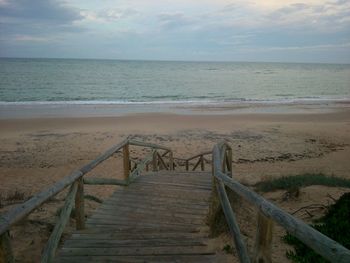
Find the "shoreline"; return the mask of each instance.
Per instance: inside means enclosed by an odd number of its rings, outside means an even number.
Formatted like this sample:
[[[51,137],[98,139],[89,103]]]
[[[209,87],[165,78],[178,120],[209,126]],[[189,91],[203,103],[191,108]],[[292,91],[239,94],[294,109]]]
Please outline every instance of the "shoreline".
[[[285,102],[269,102],[257,101],[253,102],[249,101],[231,102],[215,102],[185,103],[181,102],[151,103],[135,103],[131,104],[107,103],[98,104],[88,103],[50,103],[40,102],[32,104],[30,103],[10,103],[0,104],[0,120],[11,119],[25,119],[48,118],[74,118],[97,117],[117,117],[138,114],[166,114],[189,115],[232,115],[255,114],[312,114],[327,113],[347,111],[350,109],[350,100],[345,99],[343,100],[313,100]]]

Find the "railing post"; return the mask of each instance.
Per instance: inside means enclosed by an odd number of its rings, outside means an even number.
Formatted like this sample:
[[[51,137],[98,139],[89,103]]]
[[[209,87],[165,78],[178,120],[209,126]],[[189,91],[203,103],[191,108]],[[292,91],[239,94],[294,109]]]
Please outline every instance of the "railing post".
[[[85,225],[84,198],[84,188],[83,177],[80,177],[77,181],[77,191],[75,199],[75,204],[76,224],[76,229],[79,230],[85,229]]]
[[[257,231],[255,247],[253,262],[254,263],[270,263],[272,262],[271,258],[272,246],[273,221],[265,216],[261,213],[259,211],[258,216],[258,220]]]
[[[124,175],[124,179],[127,180],[128,180],[130,171],[130,164],[129,149],[129,145],[130,144],[126,143],[123,148],[123,161]]]
[[[0,236],[0,262],[7,263],[13,263],[14,261],[10,239],[9,231],[6,231],[5,233]]]
[[[171,150],[169,153],[169,170],[172,170],[170,171],[174,170],[174,164],[173,153]]]
[[[187,159],[185,163],[186,171],[189,171],[189,162]]]
[[[232,171],[233,173],[232,164],[232,150],[233,149],[229,148],[227,150],[227,157],[226,159],[228,170],[230,177],[232,177]]]
[[[205,166],[204,165],[204,158],[202,154],[200,157],[201,167],[201,171],[204,171]]]
[[[155,150],[154,149],[152,161],[153,171],[157,171],[158,169],[157,170],[158,160],[157,151]]]

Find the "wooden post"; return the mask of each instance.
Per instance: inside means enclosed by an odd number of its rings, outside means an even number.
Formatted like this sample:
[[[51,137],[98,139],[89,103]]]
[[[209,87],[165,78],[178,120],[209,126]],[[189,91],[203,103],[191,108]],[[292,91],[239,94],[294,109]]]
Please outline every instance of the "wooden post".
[[[258,220],[257,231],[255,247],[253,262],[254,263],[270,263],[272,262],[271,258],[272,246],[273,221],[265,216],[261,213],[259,211],[258,216]]]
[[[77,180],[77,191],[75,199],[75,203],[76,223],[76,229],[79,230],[85,229],[85,221],[84,202],[84,184],[83,179],[82,177]]]
[[[130,162],[129,149],[129,145],[128,143],[124,145],[123,150],[123,161],[124,175],[124,179],[127,180],[128,180],[130,169]]]
[[[146,166],[146,170],[148,173],[149,169],[149,164],[147,162]]]
[[[171,150],[169,153],[169,170],[172,170],[170,171],[174,170],[174,164],[173,153]]]
[[[227,156],[226,163],[227,161],[228,171],[231,178],[232,176],[232,171],[233,173],[232,164],[232,150],[233,149],[229,148],[227,150]]]
[[[204,161],[204,159],[203,154],[200,158],[201,162],[201,171],[204,171],[205,166]]]
[[[43,251],[42,257],[41,259],[41,263],[46,263],[53,262],[59,242],[61,238],[64,229],[66,225],[69,220],[71,212],[73,207],[77,189],[77,182],[75,182],[71,187],[66,197],[64,205],[61,210],[58,220],[56,224]]]
[[[157,166],[158,162],[157,157],[158,157],[157,155],[157,151],[155,150],[154,149],[152,161],[153,171],[157,171]]]
[[[6,232],[0,236],[0,262],[3,263],[13,263],[14,261],[10,239],[9,231]]]
[[[186,171],[189,171],[189,161],[187,159],[185,163],[186,167]]]

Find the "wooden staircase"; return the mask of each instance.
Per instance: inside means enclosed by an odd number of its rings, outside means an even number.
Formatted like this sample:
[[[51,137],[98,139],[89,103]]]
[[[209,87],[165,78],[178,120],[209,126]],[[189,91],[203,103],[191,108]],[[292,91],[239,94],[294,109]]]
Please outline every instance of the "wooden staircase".
[[[210,173],[202,172],[172,172],[166,171],[147,174],[139,177],[130,185],[114,192],[112,196],[101,205],[87,221],[85,230],[75,231],[70,238],[66,240],[58,255],[57,262],[226,262],[224,255],[217,255],[214,249],[208,247],[208,229],[205,223],[206,217],[209,207],[209,200],[212,188]]]

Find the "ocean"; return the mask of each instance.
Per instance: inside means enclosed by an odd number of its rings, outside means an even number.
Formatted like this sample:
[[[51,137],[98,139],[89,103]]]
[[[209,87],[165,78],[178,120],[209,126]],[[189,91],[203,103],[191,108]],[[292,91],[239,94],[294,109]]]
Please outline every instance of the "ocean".
[[[171,103],[200,104],[230,102],[253,102],[280,103],[298,101],[337,100],[350,100],[350,65],[332,64],[261,63],[219,62],[177,62],[155,61],[84,60],[76,59],[16,59],[0,58],[0,104],[12,105],[21,104],[134,104]]]

